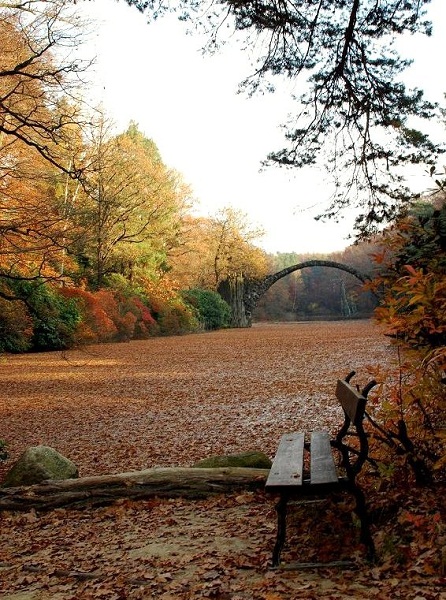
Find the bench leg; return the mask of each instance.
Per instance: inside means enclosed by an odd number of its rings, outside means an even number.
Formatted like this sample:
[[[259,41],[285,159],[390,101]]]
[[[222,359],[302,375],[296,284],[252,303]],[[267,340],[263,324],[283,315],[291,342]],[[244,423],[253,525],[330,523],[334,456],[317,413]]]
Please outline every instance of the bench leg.
[[[278,567],[280,563],[280,556],[286,537],[286,525],[287,507],[288,499],[286,496],[282,495],[276,506],[277,518],[278,516],[277,533],[276,542],[273,550],[272,561],[272,567]]]
[[[367,548],[367,558],[370,560],[374,560],[375,556],[375,546],[370,531],[370,526],[368,514],[366,506],[365,497],[363,491],[354,484],[352,491],[356,499],[356,506],[354,510],[360,520],[361,525],[360,540]]]

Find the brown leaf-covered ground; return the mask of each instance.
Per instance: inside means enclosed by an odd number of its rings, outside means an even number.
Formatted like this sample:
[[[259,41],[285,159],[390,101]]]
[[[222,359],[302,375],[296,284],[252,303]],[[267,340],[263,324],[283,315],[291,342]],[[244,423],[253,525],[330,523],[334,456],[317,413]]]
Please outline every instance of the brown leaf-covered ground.
[[[281,433],[302,428],[325,427],[335,431],[342,416],[333,395],[335,380],[355,368],[360,385],[368,382],[367,366],[396,360],[395,352],[377,327],[367,321],[258,325],[253,328],[92,347],[61,353],[4,356],[1,360],[0,438],[7,439],[11,457],[4,469],[28,446],[43,444],[53,447],[78,464],[81,476],[137,470],[155,466],[189,465],[198,459],[215,454],[260,449],[273,457]],[[391,598],[436,600],[444,597],[444,519],[442,498],[431,493],[415,491],[396,502],[388,500],[393,509],[374,524],[374,536],[382,562],[372,567],[364,562],[349,499],[337,498],[319,505],[297,509],[283,558],[285,563],[353,558],[354,566],[272,571],[268,567],[275,536],[274,500],[261,492],[235,494],[194,501],[182,500],[123,501],[108,507],[82,510],[60,509],[45,513],[0,514],[0,598],[11,600],[118,598],[270,600],[301,598]]]

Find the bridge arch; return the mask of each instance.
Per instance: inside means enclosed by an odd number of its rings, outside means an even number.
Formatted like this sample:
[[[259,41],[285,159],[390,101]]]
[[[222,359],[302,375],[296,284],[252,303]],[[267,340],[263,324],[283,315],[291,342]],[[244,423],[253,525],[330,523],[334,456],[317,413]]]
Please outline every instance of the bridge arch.
[[[232,315],[232,327],[249,327],[252,325],[252,315],[261,296],[275,283],[280,279],[294,272],[305,268],[318,266],[338,269],[349,273],[364,283],[370,281],[371,277],[348,265],[334,261],[314,259],[302,262],[285,268],[278,272],[271,274],[260,280],[245,280],[241,275],[222,282],[218,289],[219,293],[228,303],[231,307]]]

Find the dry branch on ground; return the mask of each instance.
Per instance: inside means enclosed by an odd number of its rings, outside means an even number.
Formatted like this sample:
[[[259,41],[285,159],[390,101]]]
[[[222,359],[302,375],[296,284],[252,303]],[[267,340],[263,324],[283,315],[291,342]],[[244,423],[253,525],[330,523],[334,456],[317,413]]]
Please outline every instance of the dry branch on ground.
[[[31,486],[0,489],[0,510],[16,511],[43,510],[66,506],[85,507],[109,504],[121,499],[145,499],[153,497],[175,498],[179,497],[199,499],[218,494],[234,492],[238,490],[250,491],[264,487],[269,470],[245,468],[173,468],[162,468],[112,475],[92,476],[83,478],[58,481],[50,481]]]

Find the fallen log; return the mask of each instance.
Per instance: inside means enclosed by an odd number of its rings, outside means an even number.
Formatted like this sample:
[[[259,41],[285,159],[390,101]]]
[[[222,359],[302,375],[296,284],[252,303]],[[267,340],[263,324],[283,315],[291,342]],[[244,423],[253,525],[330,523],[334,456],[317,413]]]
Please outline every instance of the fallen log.
[[[240,490],[253,490],[264,486],[269,470],[263,469],[233,467],[217,468],[190,468],[173,467],[169,468],[157,468],[111,475],[94,476],[56,481],[52,480],[40,484],[23,487],[0,488],[0,511],[9,511],[48,510],[64,506],[80,507],[110,504],[119,499],[140,499],[154,497],[183,497],[193,499],[202,498],[212,495]]]

